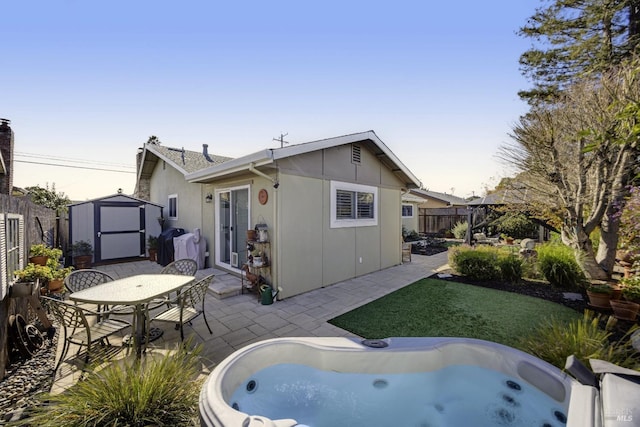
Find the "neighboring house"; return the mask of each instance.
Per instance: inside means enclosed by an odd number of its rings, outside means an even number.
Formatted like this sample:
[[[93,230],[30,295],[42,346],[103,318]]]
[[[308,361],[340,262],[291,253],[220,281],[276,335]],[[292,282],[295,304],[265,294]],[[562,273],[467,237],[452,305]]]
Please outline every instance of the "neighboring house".
[[[419,228],[418,213],[419,209],[419,205],[423,203],[424,199],[408,192],[402,194],[401,216],[403,229],[409,232],[414,231],[418,232]]]
[[[419,189],[412,189],[409,194],[415,198],[420,200],[417,205],[418,212],[417,219],[417,231],[422,234],[443,236],[454,227],[457,222],[464,222],[467,218],[467,213],[466,200],[456,196],[438,192]]]
[[[401,195],[410,189],[420,187],[420,182],[372,131],[279,148],[267,149],[234,159],[208,155],[207,145],[201,154],[146,143],[139,155],[137,197],[164,204],[168,225],[187,229],[200,228],[208,243],[209,265],[239,274],[247,258],[246,232],[259,224],[266,224],[270,242],[268,249],[270,259],[269,278],[274,287],[281,288],[280,297],[287,297],[396,265],[401,263]]]

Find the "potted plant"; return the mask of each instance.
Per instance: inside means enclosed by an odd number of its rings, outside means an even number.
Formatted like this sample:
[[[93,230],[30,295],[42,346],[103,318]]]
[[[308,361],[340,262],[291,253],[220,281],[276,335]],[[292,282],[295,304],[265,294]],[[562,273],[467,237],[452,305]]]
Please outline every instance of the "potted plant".
[[[622,290],[622,295],[625,300],[633,302],[640,303],[640,275],[636,275],[621,280]]]
[[[613,288],[609,285],[605,283],[592,283],[587,289],[587,294],[589,299],[590,305],[594,306],[594,307],[607,309],[610,308],[610,301]]]
[[[611,299],[610,303],[614,311],[614,314],[616,318],[624,320],[635,321],[640,310],[640,276],[632,276],[632,277],[621,279],[621,293],[624,300],[615,301]]]
[[[48,291],[54,293],[61,292],[64,286],[64,279],[73,271],[73,267],[69,266],[71,267],[53,269],[51,272],[51,278],[48,283],[47,286]]]
[[[74,264],[76,269],[83,269],[90,268],[91,266],[93,251],[92,243],[82,240],[73,243],[72,248],[72,253]]]
[[[28,296],[32,294],[35,284],[39,282],[48,282],[52,277],[50,267],[32,263],[28,263],[23,269],[14,271],[15,282],[12,285],[9,296],[13,298],[17,297]]]
[[[153,236],[149,235],[147,241],[147,245],[149,256],[149,260],[154,262],[157,261],[158,240],[158,236]]]
[[[35,264],[45,266],[49,258],[49,249],[46,245],[42,244],[35,244],[30,247],[29,254],[29,262]]]

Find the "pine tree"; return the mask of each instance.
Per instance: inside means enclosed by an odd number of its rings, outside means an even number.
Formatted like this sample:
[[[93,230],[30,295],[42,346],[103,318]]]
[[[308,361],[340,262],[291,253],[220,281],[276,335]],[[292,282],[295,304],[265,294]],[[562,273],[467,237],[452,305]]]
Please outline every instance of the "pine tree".
[[[519,35],[531,39],[534,43],[533,47],[522,54],[520,60],[522,72],[534,83],[532,89],[519,92],[520,97],[532,104],[539,102],[553,102],[562,91],[583,76],[596,74],[596,76],[618,64],[638,51],[640,38],[640,0],[547,0],[548,6],[538,8],[536,12],[520,30]]]

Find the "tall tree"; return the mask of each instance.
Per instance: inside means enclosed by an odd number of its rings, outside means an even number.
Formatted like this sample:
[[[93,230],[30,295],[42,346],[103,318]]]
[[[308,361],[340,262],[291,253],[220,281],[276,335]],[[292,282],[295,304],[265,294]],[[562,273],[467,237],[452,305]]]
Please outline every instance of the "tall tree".
[[[539,102],[553,102],[566,87],[586,75],[599,74],[634,54],[638,50],[640,38],[640,0],[544,0],[546,5],[537,9],[535,13],[519,31],[519,35],[533,40],[533,46],[520,56],[521,71],[533,82],[533,89],[519,92],[519,95],[533,105]]]
[[[35,186],[26,187],[26,189],[29,193],[31,200],[35,203],[60,212],[66,212],[71,201],[63,192],[57,193],[55,187],[55,182],[50,188],[47,182],[45,189],[37,185]]]
[[[561,232],[563,242],[575,250],[576,258],[589,278],[606,279],[614,261],[617,242],[617,227],[603,231],[597,258],[589,236],[598,227],[603,227],[613,216],[616,204],[624,198],[627,186],[638,167],[640,130],[640,62],[633,61],[615,70],[603,73],[599,78],[586,78],[566,88],[553,104],[538,104],[514,126],[511,143],[501,147],[501,157],[519,169],[517,183],[526,186],[528,210],[552,222]]]

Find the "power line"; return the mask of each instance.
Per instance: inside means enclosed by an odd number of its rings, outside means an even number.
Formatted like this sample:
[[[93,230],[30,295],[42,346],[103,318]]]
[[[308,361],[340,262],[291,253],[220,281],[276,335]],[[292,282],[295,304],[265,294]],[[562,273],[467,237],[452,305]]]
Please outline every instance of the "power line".
[[[136,171],[127,171],[112,169],[83,166],[66,165],[51,163],[20,160],[13,160],[17,163],[21,163],[34,164],[51,166],[71,168],[76,169],[80,169],[93,170],[110,172],[127,173],[134,174]]]
[[[17,156],[35,158],[62,161],[80,163],[89,164],[110,166],[128,168],[132,168],[135,167],[130,165],[117,163],[102,162],[91,160],[80,159],[74,158],[70,158],[47,155],[30,153],[15,152],[13,153]]]

